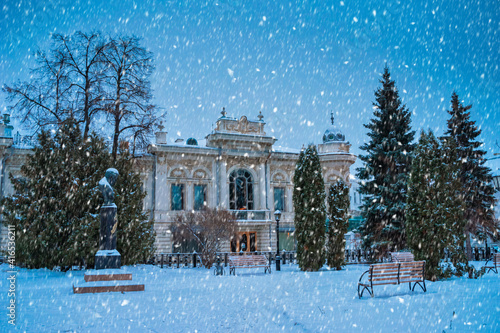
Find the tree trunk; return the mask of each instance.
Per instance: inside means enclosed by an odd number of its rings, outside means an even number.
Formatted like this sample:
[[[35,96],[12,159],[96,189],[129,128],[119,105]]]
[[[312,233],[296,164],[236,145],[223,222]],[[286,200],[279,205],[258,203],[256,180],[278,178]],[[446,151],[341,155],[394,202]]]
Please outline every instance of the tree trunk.
[[[466,232],[466,252],[467,260],[470,261],[472,260],[472,251],[471,244],[470,233],[468,232]]]
[[[89,102],[90,96],[90,85],[88,75],[87,73],[86,80],[85,92],[84,113],[84,131],[83,136],[84,142],[88,137],[88,136],[90,128],[90,117],[89,112],[90,106],[89,108],[90,100]]]

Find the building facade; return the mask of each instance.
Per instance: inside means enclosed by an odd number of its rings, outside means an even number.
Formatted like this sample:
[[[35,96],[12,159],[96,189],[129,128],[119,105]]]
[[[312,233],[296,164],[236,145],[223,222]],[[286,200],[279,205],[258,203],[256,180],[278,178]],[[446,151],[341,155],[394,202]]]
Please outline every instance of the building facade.
[[[136,167],[142,178],[147,195],[143,208],[150,212],[154,218],[157,236],[156,247],[158,253],[181,252],[193,252],[192,244],[174,244],[172,226],[176,215],[185,211],[197,211],[207,207],[228,209],[236,214],[238,226],[238,234],[233,241],[224,243],[222,251],[276,251],[276,223],[272,212],[278,209],[282,212],[279,234],[281,249],[294,250],[294,216],[292,199],[294,170],[300,151],[275,147],[276,139],[266,134],[265,123],[261,114],[253,121],[244,116],[238,119],[230,117],[223,111],[214,128],[203,140],[191,138],[168,145],[166,132],[156,133],[156,143],[149,145],[147,153],[137,159]],[[339,178],[349,183],[350,167],[357,158],[349,152],[350,146],[341,132],[333,126],[332,118],[332,126],[326,130],[321,143],[317,145],[325,184],[325,192]],[[2,196],[11,194],[13,190],[8,178],[9,173],[19,175],[20,168],[30,150],[14,144],[13,138],[4,135],[0,139],[0,157],[2,161]],[[3,227],[2,236],[5,243],[6,231]]]

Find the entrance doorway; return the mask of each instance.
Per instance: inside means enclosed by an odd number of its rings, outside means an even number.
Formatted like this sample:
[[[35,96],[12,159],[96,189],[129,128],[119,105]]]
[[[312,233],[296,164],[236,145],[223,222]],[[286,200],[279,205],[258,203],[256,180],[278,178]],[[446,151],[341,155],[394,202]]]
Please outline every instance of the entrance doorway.
[[[255,252],[256,250],[256,232],[252,231],[248,232],[242,232],[238,233],[236,238],[231,242],[231,251],[234,252]]]

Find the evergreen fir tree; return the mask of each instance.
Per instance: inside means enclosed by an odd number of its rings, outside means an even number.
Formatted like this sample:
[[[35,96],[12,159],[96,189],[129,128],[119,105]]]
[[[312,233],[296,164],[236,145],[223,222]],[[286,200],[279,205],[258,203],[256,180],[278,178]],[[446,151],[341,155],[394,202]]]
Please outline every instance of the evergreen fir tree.
[[[120,174],[115,185],[115,202],[118,208],[117,214],[118,220],[117,249],[120,253],[122,257],[122,265],[130,265],[145,261],[151,258],[154,253],[154,243],[156,235],[154,228],[154,222],[147,212],[143,210],[143,203],[146,193],[143,189],[143,184],[138,173],[134,172],[134,166],[137,161],[131,155],[128,150],[122,147],[116,161],[112,166],[118,170]]]
[[[349,224],[348,219],[348,214],[350,202],[349,199],[349,188],[345,182],[340,178],[338,181],[330,186],[328,197],[328,213],[329,223],[327,233],[327,262],[329,267],[340,270],[343,265],[345,265],[345,239],[344,235],[347,233]]]
[[[457,94],[453,91],[451,102],[451,110],[448,111],[451,117],[448,121],[448,129],[445,134],[445,138],[454,140],[456,145],[456,159],[461,162],[460,179],[463,187],[465,204],[464,216],[467,222],[464,232],[466,236],[467,252],[468,260],[472,259],[472,252],[470,240],[470,234],[478,235],[485,234],[495,237],[497,234],[497,227],[493,210],[495,203],[494,195],[495,191],[492,182],[491,170],[483,164],[487,161],[484,157],[486,152],[480,149],[482,143],[476,140],[481,132],[470,118],[470,110],[473,105],[463,106]]]
[[[53,267],[58,266],[63,270],[82,262],[93,262],[97,247],[99,224],[95,214],[99,203],[99,193],[95,185],[105,169],[104,161],[107,154],[103,140],[92,136],[84,143],[81,132],[73,119],[69,119],[61,125],[53,138],[48,131],[42,131],[38,138],[38,144],[21,169],[22,178],[11,178],[16,194],[3,199],[5,223],[14,225],[16,229],[16,258],[19,263],[31,268]]]
[[[98,249],[100,221],[99,213],[102,197],[97,185],[108,167],[115,167],[121,171],[115,189],[115,202],[118,207],[118,250],[122,255],[122,263],[131,264],[148,258],[152,253],[154,238],[152,223],[142,211],[144,194],[139,176],[133,172],[133,161],[125,151],[114,164],[104,141],[93,134],[84,141],[80,130],[73,119],[69,119],[60,126],[54,137],[47,131],[42,131],[38,138],[38,144],[21,169],[22,178],[10,177],[16,193],[3,199],[4,223],[14,225],[16,229],[16,261],[29,268],[58,267],[64,271],[75,264],[84,264],[91,267],[94,263],[94,257]]]
[[[325,204],[324,181],[322,175],[319,157],[315,146],[311,144],[308,148],[301,152],[295,171],[294,178],[294,186],[293,199],[295,214],[295,222],[297,245],[297,259],[300,269],[304,271],[317,271],[323,266],[325,259],[324,253],[326,210]]]
[[[460,244],[464,242],[463,228],[465,224],[462,211],[464,207],[463,199],[461,195],[461,184],[458,177],[460,168],[458,161],[454,157],[454,148],[452,142],[445,142],[441,145],[432,132],[422,133],[414,154],[412,169],[408,184],[408,202],[406,210],[406,225],[408,246],[414,255],[416,260],[426,260],[425,278],[434,281],[445,276],[443,269],[440,265],[440,261],[444,258],[445,249],[451,252],[452,260],[458,272],[462,271],[467,264],[463,252],[463,248]]]
[[[364,166],[358,169],[357,177],[362,180],[359,192],[365,196],[361,209],[365,224],[360,228],[364,239],[364,245],[372,248],[380,255],[389,250],[395,251],[404,249],[406,245],[405,226],[405,216],[404,212],[407,198],[407,180],[411,165],[411,157],[413,146],[414,131],[411,131],[411,114],[401,101],[395,83],[390,76],[389,69],[385,67],[381,82],[382,86],[375,92],[374,117],[369,124],[364,125],[369,131],[370,141],[360,147],[368,154],[359,156]]]

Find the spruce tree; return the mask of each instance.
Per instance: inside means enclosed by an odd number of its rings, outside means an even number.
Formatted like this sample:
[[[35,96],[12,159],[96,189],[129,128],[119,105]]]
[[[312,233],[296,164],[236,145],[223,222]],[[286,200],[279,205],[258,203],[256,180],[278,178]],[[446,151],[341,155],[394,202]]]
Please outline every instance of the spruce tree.
[[[326,214],[324,184],[319,157],[315,146],[311,145],[301,152],[295,169],[293,199],[295,214],[295,222],[297,245],[297,259],[300,269],[304,271],[317,271],[323,266],[325,259],[324,251]]]
[[[492,183],[492,179],[491,170],[483,164],[487,161],[484,157],[486,152],[480,149],[482,143],[476,140],[481,133],[481,131],[470,118],[470,110],[472,105],[465,106],[460,102],[457,93],[453,92],[451,100],[451,110],[448,111],[450,118],[447,123],[448,129],[445,134],[445,139],[451,139],[455,141],[456,148],[456,159],[461,162],[460,174],[459,177],[463,187],[465,204],[464,216],[467,222],[463,232],[466,234],[467,254],[468,259],[472,260],[472,252],[470,240],[470,234],[479,235],[484,234],[495,237],[497,234],[497,228],[493,208],[495,206],[494,189]]]
[[[42,131],[38,137],[38,144],[21,169],[22,178],[10,177],[16,193],[12,196],[3,199],[5,223],[16,226],[16,261],[30,268],[39,268],[46,267],[51,269],[57,266],[64,270],[75,264],[93,262],[97,246],[99,223],[95,215],[99,202],[99,193],[95,185],[105,169],[104,161],[107,154],[103,140],[93,136],[84,142],[80,131],[74,120],[70,118],[62,124],[53,137],[48,131]]]
[[[348,214],[350,202],[349,199],[349,187],[341,178],[338,181],[330,186],[328,197],[328,213],[329,223],[327,233],[327,262],[329,267],[340,270],[343,265],[345,265],[345,234],[347,233],[349,224],[348,219]]]
[[[363,204],[361,208],[364,221],[361,231],[364,239],[364,246],[373,248],[380,255],[389,250],[395,251],[404,249],[406,245],[405,226],[405,216],[404,212],[407,199],[407,180],[411,165],[411,157],[413,146],[414,131],[411,131],[411,114],[401,100],[394,81],[390,77],[389,69],[385,67],[381,82],[382,86],[375,92],[374,115],[369,124],[363,125],[369,130],[368,135],[371,141],[359,147],[368,154],[359,156],[364,166],[357,169],[357,177],[362,180],[359,192],[365,196]]]
[[[151,258],[154,253],[154,242],[156,237],[153,219],[149,217],[149,213],[143,210],[143,203],[146,193],[143,189],[143,184],[138,173],[133,170],[137,160],[129,153],[128,149],[121,148],[115,163],[109,166],[116,168],[120,174],[115,185],[115,202],[118,208],[117,215],[118,220],[117,237],[117,249],[120,253],[122,257],[122,265],[128,265],[143,262]]]
[[[408,203],[406,207],[406,218],[407,242],[416,260],[426,260],[425,278],[434,281],[441,278],[445,275],[440,263],[444,256],[446,248],[451,254],[452,260],[459,273],[467,264],[464,258],[462,245],[464,241],[463,229],[465,222],[463,215],[464,204],[461,192],[461,184],[459,179],[460,165],[454,157],[454,147],[452,142],[439,142],[431,131],[427,133],[422,132],[419,142],[415,150],[411,174],[408,184]]]
[[[10,177],[16,193],[3,199],[4,224],[16,226],[16,261],[29,268],[58,267],[64,271],[73,265],[82,263],[89,267],[93,266],[94,258],[99,246],[99,232],[100,224],[99,209],[102,204],[102,197],[97,185],[108,167],[116,167],[120,173],[115,189],[115,202],[118,207],[118,236],[117,247],[122,256],[122,264],[133,264],[150,257],[153,251],[154,235],[153,226],[146,213],[142,212],[145,194],[139,176],[133,172],[133,161],[125,151],[114,163],[103,140],[92,133],[85,142],[80,129],[71,117],[61,125],[53,137],[48,131],[42,131],[38,137],[38,143],[21,169],[21,178]]]

